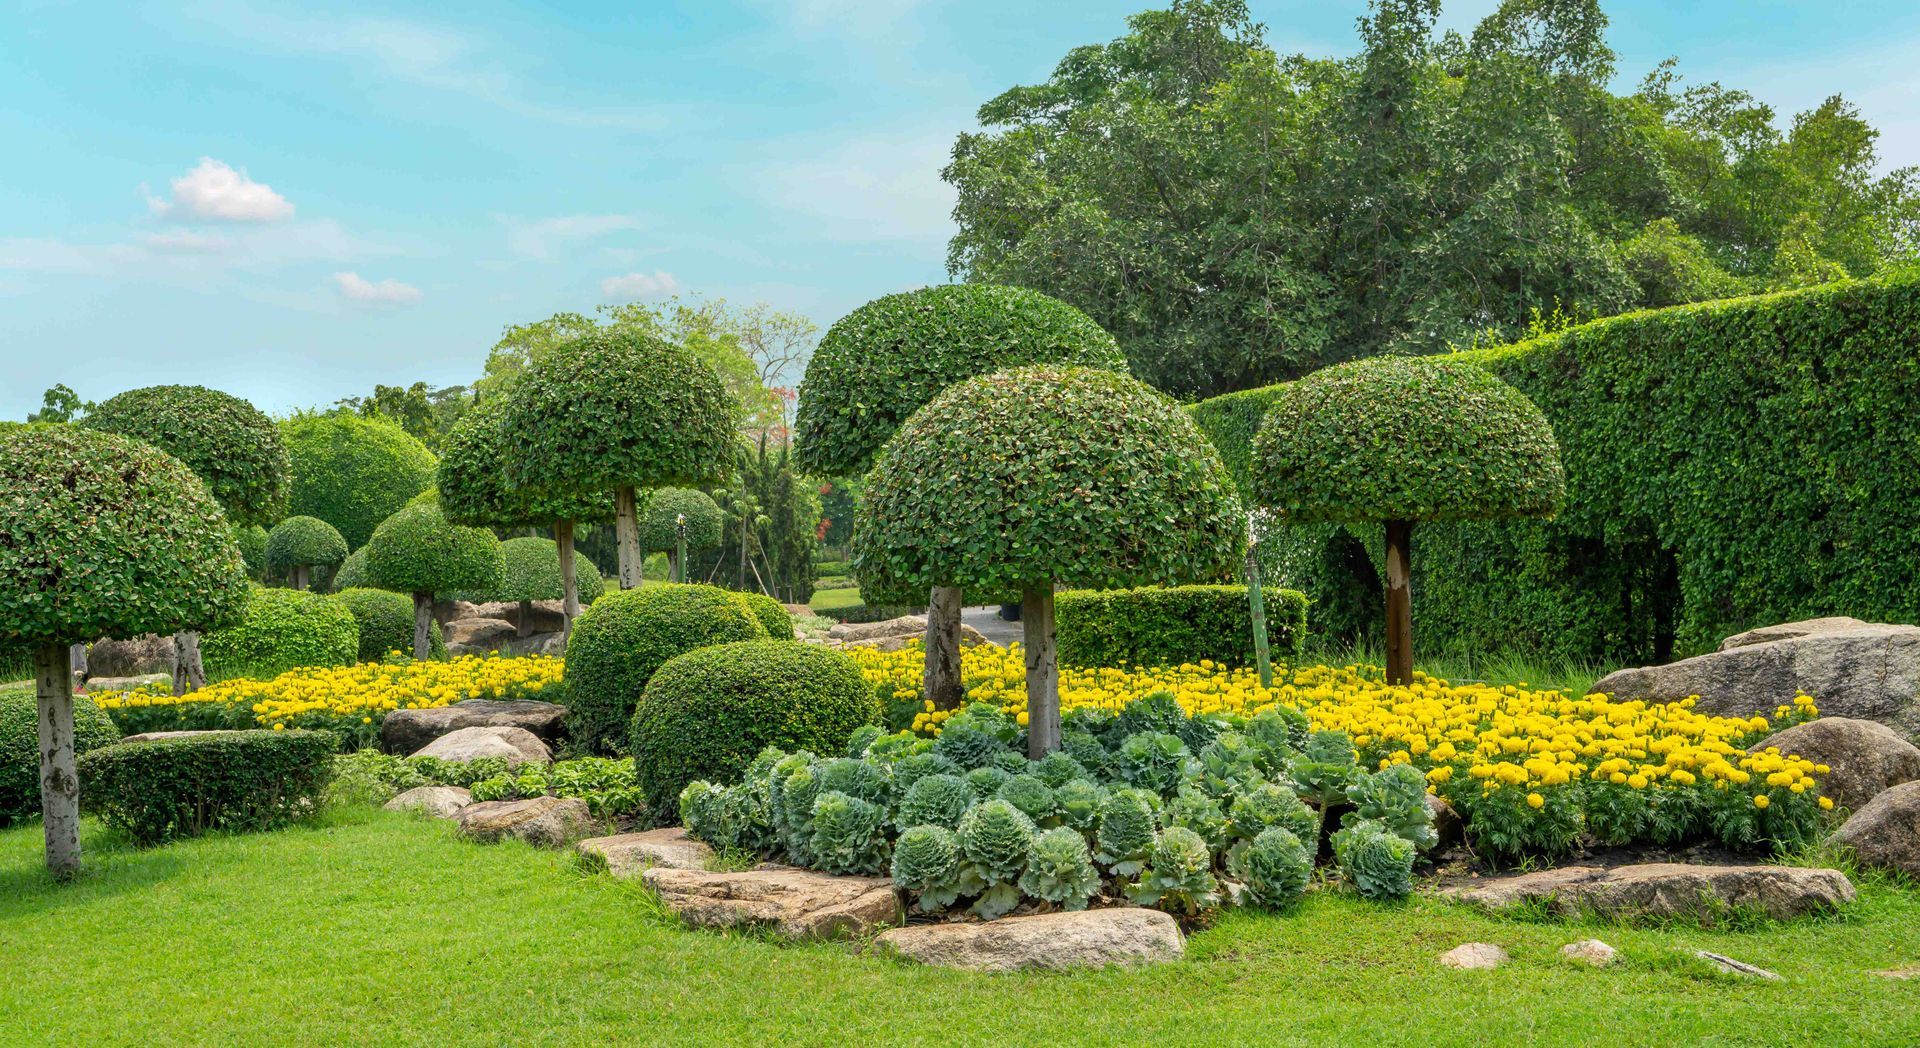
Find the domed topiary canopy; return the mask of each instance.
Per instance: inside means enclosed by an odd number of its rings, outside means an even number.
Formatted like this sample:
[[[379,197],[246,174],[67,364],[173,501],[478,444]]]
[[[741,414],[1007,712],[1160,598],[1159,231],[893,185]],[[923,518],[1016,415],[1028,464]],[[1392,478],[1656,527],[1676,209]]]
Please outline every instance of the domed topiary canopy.
[[[238,525],[269,524],[284,515],[288,500],[290,463],[277,426],[246,400],[200,386],[156,386],[125,391],[92,408],[82,423],[87,428],[116,433],[149,443],[181,460],[201,478],[230,521]]]
[[[639,511],[639,531],[641,547],[646,552],[672,551],[677,545],[677,517],[684,514],[686,521],[686,547],[690,553],[717,548],[722,543],[723,513],[712,497],[697,489],[677,488],[660,488],[647,493]]]
[[[308,589],[308,569],[314,566],[338,564],[347,556],[348,551],[345,540],[332,525],[311,516],[294,516],[276,524],[267,534],[266,558],[268,569],[278,572],[291,572],[297,589]]]
[[[581,494],[557,493],[532,486],[514,486],[508,483],[507,444],[503,427],[506,410],[505,401],[496,398],[477,405],[464,414],[443,440],[435,480],[441,509],[452,523],[506,528],[551,526],[558,521],[581,523],[611,520],[613,512],[611,493],[603,490]]]
[[[292,465],[292,487],[288,507],[290,514],[314,516],[335,526],[353,550],[367,543],[375,527],[433,483],[435,459],[426,446],[397,426],[383,420],[345,414],[313,415],[298,415],[280,424]]]
[[[498,586],[504,565],[499,541],[489,530],[450,524],[435,504],[423,502],[408,505],[379,524],[368,542],[366,573],[379,588],[414,593],[416,614],[414,658],[424,660],[430,656],[430,629],[433,594],[462,590],[492,590]]]

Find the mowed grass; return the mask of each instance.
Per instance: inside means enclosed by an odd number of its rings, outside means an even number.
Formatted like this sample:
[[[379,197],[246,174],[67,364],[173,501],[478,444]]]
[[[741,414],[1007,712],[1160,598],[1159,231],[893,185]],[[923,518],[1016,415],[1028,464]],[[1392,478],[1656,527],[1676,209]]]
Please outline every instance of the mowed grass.
[[[1843,918],[1742,931],[1600,928],[1497,919],[1429,899],[1385,907],[1323,891],[1290,915],[1234,913],[1191,938],[1187,960],[1141,971],[983,975],[920,968],[835,945],[781,946],[758,937],[683,930],[636,884],[577,873],[566,855],[456,840],[445,823],[358,809],[274,834],[203,839],[143,852],[120,848],[89,822],[87,876],[61,887],[42,876],[38,826],[0,832],[0,1045],[44,1045],[1129,1044],[1299,1044],[1910,1045],[1920,1041],[1920,983],[1881,979],[1869,971],[1920,963],[1920,893],[1873,880],[1862,884],[1862,902]],[[1437,966],[1436,954],[1470,939],[1502,944],[1515,960],[1499,972],[1454,972]],[[1623,950],[1625,961],[1608,970],[1584,969],[1557,957],[1560,945],[1595,933]],[[1776,984],[1715,975],[1680,950],[1707,947],[1783,974]]]
[[[858,587],[846,587],[834,589],[815,589],[808,605],[817,611],[822,611],[856,606],[862,604],[862,598]]]

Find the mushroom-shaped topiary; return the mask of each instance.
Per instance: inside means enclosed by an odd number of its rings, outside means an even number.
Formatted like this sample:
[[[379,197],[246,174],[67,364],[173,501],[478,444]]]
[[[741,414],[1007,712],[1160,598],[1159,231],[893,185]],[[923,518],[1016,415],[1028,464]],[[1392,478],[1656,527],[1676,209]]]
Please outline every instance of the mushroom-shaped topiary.
[[[642,556],[638,538],[636,488],[691,485],[719,479],[728,471],[736,453],[734,428],[739,409],[716,374],[684,347],[642,331],[602,329],[541,355],[510,391],[504,419],[507,481],[517,487],[582,496],[613,491],[621,589],[640,585]]]
[[[682,554],[706,551],[721,546],[724,518],[721,509],[711,496],[697,489],[677,488],[660,488],[649,492],[639,510],[639,541],[642,552],[665,551],[669,557],[671,580],[685,582]]]
[[[281,423],[280,430],[291,460],[292,482],[288,513],[316,517],[336,527],[352,550],[367,544],[375,527],[432,484],[436,459],[423,443],[385,420],[346,414],[300,414]]]
[[[577,523],[611,520],[614,500],[604,490],[584,495],[548,492],[536,487],[510,485],[508,480],[507,451],[503,428],[505,403],[494,399],[476,406],[463,415],[446,437],[435,476],[439,502],[448,519],[458,524],[501,527],[552,527],[560,592],[541,598],[562,600],[564,633],[568,633],[584,602],[591,602],[603,588],[596,568],[585,584],[593,592],[584,595],[576,578],[574,530]]]
[[[155,386],[126,391],[94,407],[82,423],[85,427],[141,440],[177,458],[200,478],[233,525],[267,524],[279,519],[287,506],[290,474],[289,459],[275,423],[245,400],[200,386]],[[174,693],[178,695],[205,684],[197,633],[184,630],[175,635]]]
[[[230,528],[203,483],[180,461],[143,443],[119,436],[63,426],[0,433],[0,582],[0,650],[27,647],[34,653],[41,724],[41,797],[49,868],[63,877],[79,868],[78,805],[69,645],[104,636],[124,637],[214,628],[239,618],[249,594],[244,565]]]
[[[867,303],[833,324],[813,355],[801,384],[796,419],[796,462],[804,472],[823,477],[854,477],[868,472],[876,455],[906,419],[951,384],[978,375],[1025,365],[1051,364],[1095,367],[1125,373],[1127,361],[1112,336],[1081,311],[1042,292],[987,283],[937,286],[885,296]],[[958,707],[961,697],[959,666],[961,591],[943,585],[930,591],[924,679],[926,696],[940,708]]]
[[[1244,542],[1240,504],[1217,453],[1185,412],[1165,396],[1121,374],[1090,368],[1031,367],[971,379],[951,387],[914,415],[888,445],[873,472],[855,526],[853,567],[871,601],[901,600],[934,585],[959,586],[997,600],[1019,594],[1025,631],[1030,753],[1035,759],[1059,747],[1058,671],[1054,653],[1053,596],[1055,583],[1104,588],[1211,581],[1230,575]]]
[[[266,558],[269,571],[289,573],[294,588],[304,590],[310,587],[310,571],[313,566],[338,564],[349,554],[345,540],[333,526],[317,518],[309,516],[292,516],[275,525],[267,534]]]
[[[519,602],[518,633],[524,637],[530,631],[534,601],[564,600],[564,588],[558,548],[554,541],[537,537],[522,537],[504,541],[501,545],[503,571],[499,585],[475,596],[481,599]],[[576,555],[575,561],[579,569],[577,588],[578,599],[589,605],[598,598],[604,589],[604,582],[597,567],[585,557]]]
[[[367,546],[355,550],[346,557],[335,572],[331,582],[336,593],[355,588],[376,588],[366,567]]]
[[[1255,499],[1284,522],[1384,523],[1386,536],[1386,652],[1389,683],[1409,683],[1412,670],[1409,546],[1413,522],[1551,516],[1564,500],[1565,484],[1554,434],[1543,413],[1522,393],[1477,365],[1427,358],[1381,357],[1333,366],[1282,387],[1254,439],[1254,487]]]
[[[435,593],[466,589],[490,590],[498,586],[503,568],[499,539],[485,529],[456,525],[447,521],[436,504],[425,502],[410,504],[377,526],[368,544],[367,571],[378,587],[413,594],[415,611],[413,658],[423,661],[431,656],[432,605]]]
[[[407,596],[390,590],[355,587],[342,589],[331,597],[352,614],[358,625],[358,659],[363,662],[378,662],[391,654],[410,650],[414,625],[414,609]],[[441,630],[437,622],[430,625],[430,651],[435,658],[445,654]]]

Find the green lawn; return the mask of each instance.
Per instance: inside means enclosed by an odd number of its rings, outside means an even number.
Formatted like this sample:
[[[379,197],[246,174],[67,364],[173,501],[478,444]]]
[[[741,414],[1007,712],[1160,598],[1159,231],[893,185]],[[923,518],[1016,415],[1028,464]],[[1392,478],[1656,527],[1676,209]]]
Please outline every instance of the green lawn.
[[[858,587],[848,587],[835,589],[815,589],[808,605],[817,611],[824,611],[855,606],[863,603]]]
[[[1291,916],[1236,914],[1191,939],[1188,960],[1144,971],[986,976],[922,969],[828,945],[794,947],[680,929],[634,884],[576,874],[564,855],[457,841],[443,824],[361,809],[273,835],[211,838],[144,852],[121,850],[89,823],[87,877],[57,888],[41,875],[37,825],[0,832],[0,1045],[1003,1044],[1594,1044],[1617,1045],[1788,1044],[1910,1045],[1920,1041],[1920,983],[1878,979],[1867,970],[1920,963],[1920,892],[1871,882],[1845,919],[1741,932],[1597,929],[1626,959],[1610,971],[1583,970],[1557,958],[1557,947],[1596,929],[1493,919],[1436,901],[1389,907],[1318,895]],[[1503,944],[1516,960],[1498,972],[1453,973],[1434,964],[1434,955],[1468,939]],[[1710,948],[1779,971],[1785,980],[1767,984],[1708,974],[1675,948]]]

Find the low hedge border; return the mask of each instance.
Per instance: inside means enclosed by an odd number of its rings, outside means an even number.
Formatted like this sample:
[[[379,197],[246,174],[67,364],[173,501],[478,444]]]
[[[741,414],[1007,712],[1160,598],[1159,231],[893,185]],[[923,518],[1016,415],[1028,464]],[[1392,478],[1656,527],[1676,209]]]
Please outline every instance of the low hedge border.
[[[317,810],[333,773],[333,757],[340,743],[337,735],[329,731],[271,730],[221,732],[116,744],[88,751],[78,759],[83,806],[142,846],[217,830],[247,832],[275,828]]]
[[[1097,591],[1083,589],[1056,594],[1056,638],[1060,662],[1077,667],[1177,665],[1206,659],[1236,667],[1252,666],[1255,660],[1248,591],[1245,585],[1194,585]],[[1303,652],[1307,634],[1308,597],[1295,590],[1264,588],[1263,595],[1271,659],[1296,662]]]

